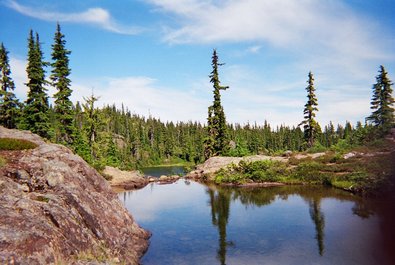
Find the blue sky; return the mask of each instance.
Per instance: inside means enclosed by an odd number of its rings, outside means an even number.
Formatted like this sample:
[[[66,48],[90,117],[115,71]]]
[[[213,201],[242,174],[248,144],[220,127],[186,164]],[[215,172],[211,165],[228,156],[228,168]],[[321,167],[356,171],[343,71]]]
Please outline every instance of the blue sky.
[[[100,97],[99,106],[115,103],[119,107],[123,104],[136,114],[158,117],[162,120],[182,121],[195,120],[205,122],[207,115],[207,107],[212,103],[212,88],[208,76],[211,71],[211,51],[216,47],[221,62],[227,63],[219,69],[222,84],[231,87],[221,95],[228,122],[244,124],[248,122],[261,124],[266,120],[274,126],[282,124],[297,125],[303,118],[303,108],[306,101],[306,84],[308,72],[313,71],[319,105],[318,120],[323,127],[331,121],[338,123],[362,121],[370,114],[371,89],[380,64],[385,65],[391,79],[395,80],[395,2],[391,0],[169,0],[124,0],[120,1],[102,0],[67,1],[49,0],[0,0],[0,40],[9,51],[13,76],[17,86],[16,93],[20,99],[26,99],[27,89],[23,84],[26,80],[27,39],[30,28],[39,33],[45,58],[49,61],[57,20],[66,36],[66,48],[72,51],[70,62],[73,96],[73,101],[81,100],[92,93]],[[50,96],[55,92],[49,88]]]

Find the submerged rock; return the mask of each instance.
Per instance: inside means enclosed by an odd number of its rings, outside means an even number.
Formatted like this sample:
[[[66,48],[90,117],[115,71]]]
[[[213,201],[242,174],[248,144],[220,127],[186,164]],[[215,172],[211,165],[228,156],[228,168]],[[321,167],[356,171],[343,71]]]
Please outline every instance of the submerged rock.
[[[0,155],[8,162],[0,169],[0,264],[56,264],[82,263],[87,260],[99,262],[103,264],[110,263],[138,264],[140,258],[148,247],[149,232],[140,228],[101,175],[78,156],[73,154],[68,148],[60,145],[46,143],[43,139],[27,131],[10,130],[0,127],[0,138],[11,138],[24,139],[38,144],[37,148],[29,150],[15,151],[0,151]]]

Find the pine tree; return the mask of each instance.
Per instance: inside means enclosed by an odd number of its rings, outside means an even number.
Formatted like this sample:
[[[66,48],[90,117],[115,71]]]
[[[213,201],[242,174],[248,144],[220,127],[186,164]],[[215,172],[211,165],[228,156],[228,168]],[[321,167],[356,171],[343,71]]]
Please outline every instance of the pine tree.
[[[15,89],[15,85],[11,77],[11,71],[8,56],[8,52],[1,42],[0,49],[0,87],[1,85],[0,94],[0,124],[8,128],[15,128],[17,120],[20,114],[20,108],[21,106],[13,91]]]
[[[391,86],[394,85],[389,78],[385,69],[381,64],[379,72],[379,75],[376,76],[376,82],[373,86],[373,93],[371,103],[371,109],[374,110],[370,116],[366,120],[371,123],[376,127],[380,129],[384,132],[388,131],[394,124],[394,109],[392,106],[394,103],[394,99],[392,96],[393,91]]]
[[[33,132],[38,134],[43,137],[48,138],[50,137],[50,127],[48,111],[49,111],[48,96],[46,93],[47,89],[43,86],[47,83],[45,80],[45,72],[44,68],[49,64],[43,61],[43,53],[42,53],[38,35],[36,32],[36,39],[33,38],[33,32],[31,29],[28,41],[28,63],[27,67],[28,83],[26,83],[29,89],[25,108],[24,108],[22,128],[30,130]]]
[[[315,93],[314,83],[314,79],[313,75],[310,71],[308,75],[309,80],[307,81],[308,85],[306,88],[308,101],[305,105],[304,112],[304,120],[299,125],[299,126],[303,125],[304,131],[304,138],[308,148],[312,147],[314,145],[314,141],[316,137],[320,130],[320,127],[318,123],[315,119],[316,114],[314,113],[319,110],[317,109],[318,104],[317,99]]]
[[[52,68],[52,73],[50,77],[53,86],[57,89],[57,93],[54,94],[55,104],[55,114],[57,123],[56,134],[56,141],[68,143],[72,143],[72,139],[75,129],[73,125],[73,105],[70,99],[72,92],[70,85],[71,81],[68,77],[71,71],[69,68],[69,56],[71,52],[65,48],[66,41],[64,40],[64,36],[61,32],[60,26],[58,23],[54,39],[54,43],[52,46],[52,57],[53,63],[51,64]]]
[[[209,107],[208,124],[208,136],[205,141],[205,157],[206,159],[212,156],[220,155],[224,155],[227,151],[229,144],[225,114],[223,108],[221,104],[221,99],[220,90],[226,90],[229,86],[221,86],[220,83],[218,71],[218,66],[224,65],[219,63],[218,62],[218,57],[215,49],[214,48],[212,59],[212,65],[213,69],[210,75],[210,82],[213,83],[213,88],[214,98],[213,105]]]

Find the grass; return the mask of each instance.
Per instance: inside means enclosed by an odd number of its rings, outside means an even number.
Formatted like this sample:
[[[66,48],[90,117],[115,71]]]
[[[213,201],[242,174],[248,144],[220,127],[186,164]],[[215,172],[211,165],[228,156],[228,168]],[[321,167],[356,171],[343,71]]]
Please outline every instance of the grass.
[[[3,167],[6,163],[6,159],[0,156],[0,168]]]
[[[74,256],[74,260],[77,261],[82,261],[87,263],[88,264],[92,263],[109,264],[109,265],[116,264],[127,264],[123,261],[119,261],[114,254],[110,249],[106,247],[104,243],[101,243],[92,249],[81,251]]]
[[[18,150],[33,149],[37,147],[38,145],[32,142],[25,140],[21,139],[7,138],[0,138],[0,150]]]

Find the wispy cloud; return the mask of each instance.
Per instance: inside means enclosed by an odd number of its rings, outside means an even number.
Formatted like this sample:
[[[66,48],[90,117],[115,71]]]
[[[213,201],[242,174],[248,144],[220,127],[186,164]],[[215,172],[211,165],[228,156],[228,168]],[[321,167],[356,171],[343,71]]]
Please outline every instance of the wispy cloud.
[[[22,5],[15,1],[11,0],[6,1],[6,6],[24,15],[42,20],[49,21],[68,22],[72,23],[87,24],[94,25],[109,31],[120,34],[133,35],[140,33],[142,30],[142,28],[134,26],[127,26],[119,24],[111,15],[107,10],[99,7],[91,8],[87,10],[82,12],[72,13],[65,13],[30,7]]]
[[[394,59],[395,55],[393,51],[389,53],[394,43],[394,39],[382,37],[386,35],[385,27],[381,27],[366,17],[359,16],[342,0],[327,1],[311,0],[279,0],[275,1],[269,0],[257,0],[234,1],[230,0],[216,1],[209,0],[205,1],[193,0],[183,1],[161,0],[145,0],[165,12],[178,17],[178,25],[166,30],[164,40],[170,43],[209,43],[226,42],[230,43],[251,42],[265,43],[275,48],[295,54],[300,57],[313,57],[320,61],[323,57],[330,57],[338,64],[352,62],[357,64],[364,60],[389,60]],[[253,46],[250,52],[259,51],[259,46]],[[378,39],[382,41],[372,41]]]
[[[247,51],[251,53],[257,53],[261,50],[262,46],[260,45],[256,45],[254,46],[248,47]]]
[[[367,49],[366,42],[359,43],[358,41],[368,40],[371,34],[365,34],[374,28],[366,22],[366,18],[360,20],[341,0],[329,1],[322,1],[302,0],[298,1],[288,0],[262,0],[258,1],[254,0],[236,1],[227,0],[219,1],[208,1],[192,0],[184,1],[162,0],[145,0],[155,5],[165,12],[172,13],[180,17],[179,27],[169,31],[166,37],[166,41],[178,43],[195,42],[236,41],[234,42],[262,40],[278,46],[286,46],[300,44],[313,40],[312,46],[319,44],[329,46],[354,53],[358,53]],[[380,56],[377,52],[362,53],[366,56]]]

